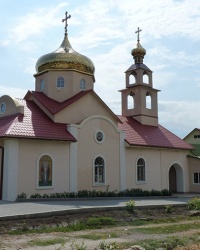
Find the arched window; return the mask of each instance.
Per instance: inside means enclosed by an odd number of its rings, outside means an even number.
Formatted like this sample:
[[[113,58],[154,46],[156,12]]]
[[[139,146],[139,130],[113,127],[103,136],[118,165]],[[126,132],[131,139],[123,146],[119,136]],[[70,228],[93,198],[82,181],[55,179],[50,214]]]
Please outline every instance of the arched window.
[[[80,84],[80,88],[81,90],[85,90],[85,80],[83,79],[81,79]]]
[[[130,86],[131,84],[135,84],[136,82],[136,75],[134,71],[129,77],[129,82]]]
[[[52,187],[52,176],[53,178],[52,169],[53,171],[52,161],[51,157],[47,155],[43,155],[39,160],[38,173],[38,186],[39,188],[46,187]]]
[[[40,90],[41,92],[44,91],[44,81],[45,80],[41,79],[40,84]]]
[[[148,74],[144,72],[143,77],[143,83],[149,84],[149,78]]]
[[[102,157],[98,157],[95,159],[94,166],[94,184],[104,184],[105,182],[105,166],[104,159]]]
[[[148,91],[146,94],[146,107],[147,109],[151,109],[152,107],[152,100],[151,95]]]
[[[141,159],[138,159],[137,164],[137,181],[140,182],[144,182],[145,180],[145,162],[143,158],[139,158]]]
[[[134,93],[131,91],[129,95],[127,97],[127,105],[128,109],[134,109],[134,99],[135,93]]]
[[[57,80],[57,88],[63,88],[64,86],[64,78],[63,77],[59,77]]]

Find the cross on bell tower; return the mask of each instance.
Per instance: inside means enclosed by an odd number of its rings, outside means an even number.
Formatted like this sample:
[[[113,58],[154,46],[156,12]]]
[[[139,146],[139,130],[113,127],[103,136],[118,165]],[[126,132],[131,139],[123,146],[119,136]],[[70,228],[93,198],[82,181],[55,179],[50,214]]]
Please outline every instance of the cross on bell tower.
[[[139,36],[140,34],[139,33],[143,30],[138,27],[137,31],[134,32],[137,33],[137,41],[139,44],[140,40]]]
[[[67,22],[68,19],[72,17],[71,16],[70,14],[69,16],[67,10],[65,13],[65,18],[61,20],[63,21],[61,22],[65,22],[65,35],[68,35],[67,30],[68,23]]]

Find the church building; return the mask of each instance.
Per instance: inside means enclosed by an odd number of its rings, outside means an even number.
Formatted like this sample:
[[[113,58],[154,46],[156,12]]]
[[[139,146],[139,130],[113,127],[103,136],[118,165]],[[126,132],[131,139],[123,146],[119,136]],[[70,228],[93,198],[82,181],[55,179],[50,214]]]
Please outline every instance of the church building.
[[[80,190],[97,190],[106,191],[109,186],[109,191],[117,191],[134,188],[139,188],[147,190],[160,190],[167,189],[178,192],[189,192],[191,187],[188,154],[194,147],[173,134],[158,123],[158,90],[153,87],[153,72],[143,62],[146,51],[140,44],[139,27],[137,31],[137,42],[136,47],[132,49],[133,63],[125,72],[124,89],[120,90],[121,94],[121,103],[122,115],[116,115],[102,100],[94,90],[95,76],[95,68],[91,59],[75,51],[69,42],[67,30],[68,13],[66,11],[64,39],[58,49],[39,58],[36,64],[35,83],[35,90],[27,92],[23,99],[13,98],[7,95],[0,96],[0,199],[11,201],[16,200],[18,194],[25,193],[29,196],[36,193],[43,194],[49,194],[59,192],[76,192]]]

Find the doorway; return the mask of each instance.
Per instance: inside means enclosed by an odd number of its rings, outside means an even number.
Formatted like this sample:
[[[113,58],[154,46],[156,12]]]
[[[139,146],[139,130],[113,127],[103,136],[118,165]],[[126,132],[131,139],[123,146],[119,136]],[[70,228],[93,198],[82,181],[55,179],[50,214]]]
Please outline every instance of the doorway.
[[[178,164],[176,163],[172,165],[169,170],[169,191],[177,193],[175,192],[184,192],[184,188],[183,175],[183,170],[181,166]]]

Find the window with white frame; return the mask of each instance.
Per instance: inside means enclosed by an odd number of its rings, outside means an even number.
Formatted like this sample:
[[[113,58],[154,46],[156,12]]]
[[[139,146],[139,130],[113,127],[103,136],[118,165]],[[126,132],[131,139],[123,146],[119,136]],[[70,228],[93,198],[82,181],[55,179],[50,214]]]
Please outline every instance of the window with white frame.
[[[41,92],[44,91],[44,81],[45,80],[41,79],[40,84],[40,90]]]
[[[103,158],[102,157],[98,157],[95,159],[94,166],[94,183],[97,184],[104,184],[105,182],[105,163]]]
[[[80,84],[80,88],[81,90],[85,90],[85,80],[83,79],[81,79]]]
[[[196,172],[197,173],[193,173],[193,183],[196,184],[200,184],[200,173]]]
[[[63,88],[64,86],[64,78],[63,77],[59,77],[57,80],[57,88]]]
[[[139,160],[138,158],[137,165],[137,181],[140,182],[145,182],[145,163],[144,159],[140,158]]]

